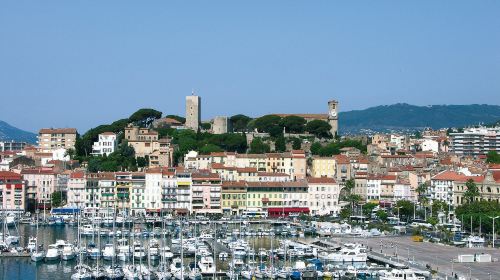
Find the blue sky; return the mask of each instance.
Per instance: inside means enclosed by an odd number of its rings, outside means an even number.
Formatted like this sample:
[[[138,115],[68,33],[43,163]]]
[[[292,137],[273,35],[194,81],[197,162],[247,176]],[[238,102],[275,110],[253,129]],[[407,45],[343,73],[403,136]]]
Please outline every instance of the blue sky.
[[[291,113],[320,113],[326,111],[328,99],[339,99],[341,111],[402,102],[419,105],[440,104],[500,104],[500,1],[190,1],[16,1],[0,2],[0,119],[20,128],[35,132],[42,127],[76,127],[80,131],[127,116],[141,107],[151,107],[166,113],[183,115],[185,98],[194,89],[202,98],[202,118],[208,119],[214,116],[240,113],[255,116],[276,112]]]

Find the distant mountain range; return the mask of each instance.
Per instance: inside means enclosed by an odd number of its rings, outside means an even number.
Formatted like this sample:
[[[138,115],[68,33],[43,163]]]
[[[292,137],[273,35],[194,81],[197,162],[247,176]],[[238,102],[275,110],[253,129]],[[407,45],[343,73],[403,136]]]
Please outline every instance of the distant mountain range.
[[[358,110],[343,112],[339,113],[339,125],[341,132],[354,132],[366,129],[370,129],[375,131],[394,130],[414,130],[429,127],[436,129],[454,127],[463,127],[471,125],[476,125],[480,123],[489,124],[494,123],[500,120],[500,106],[494,105],[481,105],[477,104],[467,105],[444,105],[416,106],[402,103],[391,105],[386,105],[373,107],[362,110]]]
[[[362,130],[382,131],[399,130],[417,130],[429,127],[436,129],[454,127],[458,128],[480,124],[500,124],[500,106],[494,105],[481,105],[477,104],[467,105],[444,105],[418,106],[401,103],[391,105],[385,105],[373,107],[362,110],[357,110],[342,112],[339,115],[339,126],[342,133],[356,133]],[[14,127],[3,121],[0,121],[0,141],[22,141],[32,143],[36,143],[37,135]]]
[[[37,139],[37,135],[33,133],[16,128],[5,122],[4,121],[0,121],[0,141],[16,141],[21,142],[36,143]]]

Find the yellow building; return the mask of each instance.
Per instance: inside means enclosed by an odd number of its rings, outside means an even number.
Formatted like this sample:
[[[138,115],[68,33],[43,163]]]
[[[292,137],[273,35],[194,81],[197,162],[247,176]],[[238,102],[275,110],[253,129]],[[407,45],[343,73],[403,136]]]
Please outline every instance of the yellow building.
[[[312,162],[312,168],[311,172],[312,177],[327,177],[332,178],[335,176],[336,172],[336,161],[334,157],[320,157],[314,156]]]
[[[284,197],[284,191],[285,187],[283,183],[279,182],[247,182],[247,208],[254,210],[260,210],[264,209],[268,207],[278,207],[283,205]]]
[[[232,215],[239,214],[244,210],[246,210],[247,206],[247,186],[245,181],[226,181],[222,183],[222,209],[223,213],[227,213]]]

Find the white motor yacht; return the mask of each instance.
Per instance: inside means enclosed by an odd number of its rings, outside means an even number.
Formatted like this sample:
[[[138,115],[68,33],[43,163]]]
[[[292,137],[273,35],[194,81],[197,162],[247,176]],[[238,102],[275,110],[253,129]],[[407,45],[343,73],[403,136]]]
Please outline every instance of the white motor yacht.
[[[137,260],[143,259],[146,257],[146,253],[144,248],[142,244],[138,241],[136,241],[135,243],[134,241],[133,258]]]
[[[45,256],[45,259],[48,261],[52,261],[61,259],[60,258],[60,252],[57,245],[56,244],[53,244],[49,245],[47,252]]]
[[[115,250],[113,244],[106,244],[104,249],[102,253],[104,261],[105,260],[112,260],[112,259],[115,255]]]
[[[198,263],[198,267],[200,268],[202,274],[211,274],[215,273],[215,267],[213,258],[210,256],[203,256]]]
[[[367,256],[366,249],[359,244],[345,244],[343,248],[338,252],[322,256],[326,261],[337,262],[367,262]]]
[[[73,260],[76,256],[76,251],[74,245],[68,243],[63,246],[61,256],[62,254],[62,259],[66,261],[71,260]]]
[[[29,237],[28,245],[27,246],[27,250],[30,252],[32,252],[36,250],[37,238],[35,237]]]
[[[128,239],[124,238],[122,239],[120,239],[116,242],[118,243],[117,248],[117,259],[121,261],[125,261],[131,258],[131,252],[130,247],[128,243]]]

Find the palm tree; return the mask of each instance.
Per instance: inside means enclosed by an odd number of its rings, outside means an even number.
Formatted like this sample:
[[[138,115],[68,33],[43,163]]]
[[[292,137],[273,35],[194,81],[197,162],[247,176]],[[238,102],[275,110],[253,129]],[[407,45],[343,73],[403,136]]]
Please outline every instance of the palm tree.
[[[419,203],[424,197],[424,196],[426,193],[428,189],[428,185],[426,183],[422,183],[416,188],[416,192],[418,193],[418,197]]]
[[[346,197],[346,201],[348,201],[350,205],[351,209],[351,213],[353,213],[354,209],[354,205],[355,207],[361,199],[361,196],[356,194],[350,194]]]

